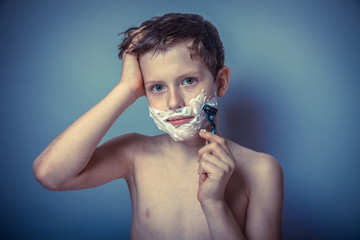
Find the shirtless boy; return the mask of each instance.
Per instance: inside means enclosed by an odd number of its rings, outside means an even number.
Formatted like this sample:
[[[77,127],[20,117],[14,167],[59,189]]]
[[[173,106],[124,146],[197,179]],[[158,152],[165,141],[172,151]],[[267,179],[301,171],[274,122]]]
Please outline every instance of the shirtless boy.
[[[119,48],[123,60],[121,80],[105,98],[78,119],[50,143],[34,162],[33,167],[36,178],[45,188],[58,191],[90,188],[98,186],[119,178],[126,179],[131,196],[132,206],[132,216],[131,239],[267,239],[281,239],[281,221],[283,198],[283,179],[282,170],[277,160],[269,155],[250,150],[222,137],[217,128],[215,134],[211,132],[211,126],[201,110],[202,105],[209,103],[216,107],[217,98],[224,96],[229,86],[230,70],[224,64],[224,50],[216,28],[197,14],[166,14],[166,15],[148,20],[138,28],[131,28],[125,33],[125,37]],[[125,134],[110,140],[98,147],[100,141],[118,117],[141,96],[146,96],[154,121],[166,134],[155,136],[145,136],[137,133]]]

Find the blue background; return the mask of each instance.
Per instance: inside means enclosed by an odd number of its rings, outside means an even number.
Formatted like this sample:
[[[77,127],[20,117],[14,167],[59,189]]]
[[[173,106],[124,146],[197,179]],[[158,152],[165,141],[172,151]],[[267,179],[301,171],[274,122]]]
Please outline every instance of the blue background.
[[[220,100],[219,124],[225,136],[247,147],[272,154],[282,165],[285,177],[285,198],[283,218],[283,239],[360,239],[360,164],[359,103],[360,49],[360,0],[334,1],[183,1],[51,1],[0,1],[0,105],[1,109],[0,159],[0,239],[128,239],[131,222],[131,205],[125,180],[118,180],[94,189],[65,192],[52,192],[41,187],[33,177],[32,162],[48,143],[83,113],[103,98],[119,82],[122,62],[117,59],[117,46],[121,39],[117,34],[153,16],[171,12],[192,12],[201,14],[217,26],[222,37],[226,51],[226,63],[232,70],[231,84],[227,95]],[[106,135],[105,140],[127,132],[137,132],[152,135],[160,133],[148,115],[146,98],[142,98],[126,110]]]

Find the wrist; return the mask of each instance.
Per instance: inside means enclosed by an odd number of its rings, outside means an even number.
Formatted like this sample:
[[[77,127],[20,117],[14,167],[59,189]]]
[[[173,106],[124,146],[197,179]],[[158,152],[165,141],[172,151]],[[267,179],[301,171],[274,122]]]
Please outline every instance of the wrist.
[[[134,102],[139,98],[144,95],[140,90],[135,90],[128,86],[129,85],[120,81],[115,87],[114,90],[115,91],[119,94],[120,94],[125,97],[132,103]]]
[[[216,200],[204,200],[200,202],[200,204],[203,210],[206,211],[217,211],[223,209],[226,205],[227,207],[225,200],[223,199],[220,199]]]

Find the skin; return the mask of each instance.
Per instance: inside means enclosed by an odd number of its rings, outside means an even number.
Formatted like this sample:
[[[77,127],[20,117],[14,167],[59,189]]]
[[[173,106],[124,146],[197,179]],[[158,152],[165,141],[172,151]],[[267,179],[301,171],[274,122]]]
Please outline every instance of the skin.
[[[195,59],[191,59],[187,43],[182,43],[172,47],[165,52],[147,53],[140,56],[125,54],[123,58],[123,69],[120,83],[104,99],[77,120],[50,143],[34,162],[33,167],[36,178],[45,187],[52,190],[70,190],[88,188],[98,186],[118,178],[125,178],[128,184],[132,202],[133,212],[131,239],[280,239],[283,192],[283,179],[282,170],[277,160],[269,155],[252,151],[211,132],[201,132],[188,141],[176,142],[166,134],[152,137],[135,134],[122,135],[98,146],[102,138],[121,113],[141,96],[146,95],[150,106],[160,110],[165,110],[183,107],[204,89],[210,97],[216,87],[218,97],[224,96],[229,85],[230,71],[226,66],[221,69],[215,79],[203,63]]]

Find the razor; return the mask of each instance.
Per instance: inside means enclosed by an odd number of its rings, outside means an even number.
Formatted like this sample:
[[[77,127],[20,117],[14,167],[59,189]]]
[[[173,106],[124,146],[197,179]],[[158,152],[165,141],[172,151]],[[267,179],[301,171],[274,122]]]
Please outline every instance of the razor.
[[[211,124],[212,129],[211,132],[215,134],[216,134],[216,133],[215,116],[217,112],[217,109],[206,104],[205,104],[202,109],[205,112],[207,121]]]

